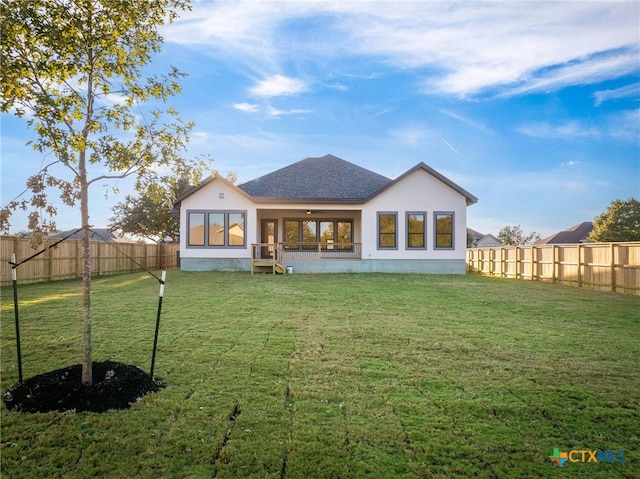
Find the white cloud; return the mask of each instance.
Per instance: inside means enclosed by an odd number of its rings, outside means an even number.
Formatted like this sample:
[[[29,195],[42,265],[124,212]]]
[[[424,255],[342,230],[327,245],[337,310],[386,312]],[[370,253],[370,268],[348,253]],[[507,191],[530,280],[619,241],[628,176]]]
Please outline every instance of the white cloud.
[[[617,112],[608,118],[605,126],[609,135],[613,138],[632,142],[637,145],[640,134],[640,109],[635,109],[633,110],[629,110]]]
[[[98,100],[110,106],[113,105],[125,106],[130,98],[121,94],[110,93],[99,98],[101,99]]]
[[[285,115],[300,114],[304,114],[311,113],[312,110],[304,109],[295,109],[283,110],[270,106],[266,107],[266,114],[271,117],[277,117]]]
[[[284,76],[279,74],[275,74],[261,81],[254,87],[250,89],[250,94],[254,96],[265,97],[286,96],[299,94],[307,90],[307,85],[301,80]]]
[[[538,138],[563,139],[568,140],[578,138],[597,137],[601,135],[601,131],[597,128],[584,125],[576,121],[572,121],[557,125],[555,125],[545,122],[534,122],[517,127],[516,130],[523,135]]]
[[[571,160],[569,161],[560,163],[560,169],[563,170],[580,166],[584,163],[583,162],[576,160]]]
[[[340,91],[345,91],[350,90],[348,86],[342,83],[338,82],[334,82],[332,83],[327,83],[323,85],[325,87],[329,89]]]
[[[432,131],[425,127],[420,125],[411,125],[394,129],[389,132],[390,136],[403,144],[413,147],[419,147],[428,137],[432,137],[434,135]]]
[[[486,134],[496,134],[491,129],[480,123],[463,115],[447,110],[440,110],[441,113],[457,120],[463,124],[471,128]]]
[[[259,109],[258,105],[254,104],[246,103],[234,103],[232,106],[234,109],[248,113],[256,113],[260,110]]]
[[[570,85],[592,83],[638,71],[638,20],[640,6],[638,2],[513,1],[499,2],[428,2],[404,1],[392,3],[351,1],[343,2],[257,2],[244,0],[236,2],[200,2],[176,24],[166,27],[163,34],[167,41],[204,47],[212,54],[243,65],[257,72],[277,71],[294,60],[298,66],[311,59],[360,58],[403,69],[419,69],[424,78],[425,91],[466,97],[489,91],[495,94],[515,95],[532,91],[551,91]],[[258,95],[284,94],[266,84],[255,88]],[[282,92],[291,91],[291,85]]]
[[[603,102],[616,99],[636,96],[640,96],[640,82],[636,83],[619,88],[610,90],[611,89],[603,90],[599,91],[594,94],[595,102],[595,106],[600,106]]]
[[[310,113],[313,110],[296,108],[292,109],[287,109],[285,110],[276,108],[270,105],[262,106],[250,103],[235,103],[231,106],[237,110],[251,114],[256,114],[261,113],[268,117],[277,117],[285,115],[302,114]]]
[[[210,140],[210,135],[208,132],[201,130],[191,132],[189,144],[192,146],[201,145],[207,145]]]
[[[530,78],[518,85],[506,88],[503,94],[509,96],[525,93],[554,91],[568,86],[575,85],[595,84],[609,79],[626,75],[638,70],[638,58],[639,52],[635,49],[630,49],[610,55],[595,55],[587,59],[571,62],[569,64],[539,72],[533,72]]]

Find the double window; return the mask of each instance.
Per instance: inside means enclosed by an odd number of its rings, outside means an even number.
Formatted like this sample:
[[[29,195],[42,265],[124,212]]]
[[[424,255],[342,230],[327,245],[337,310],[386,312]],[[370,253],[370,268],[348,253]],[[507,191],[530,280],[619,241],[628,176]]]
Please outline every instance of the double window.
[[[346,249],[351,249],[353,246],[353,224],[351,220],[332,220],[286,219],[284,222],[284,235],[285,249],[317,249],[317,243],[320,243],[323,250]]]
[[[246,246],[246,212],[242,211],[190,211],[188,214],[188,232],[187,245],[190,247],[242,247]]]
[[[406,250],[427,249],[427,212],[406,212],[405,244]],[[378,249],[398,249],[398,214],[394,212],[377,212],[377,241]],[[433,215],[434,249],[454,249],[454,212],[435,212]]]

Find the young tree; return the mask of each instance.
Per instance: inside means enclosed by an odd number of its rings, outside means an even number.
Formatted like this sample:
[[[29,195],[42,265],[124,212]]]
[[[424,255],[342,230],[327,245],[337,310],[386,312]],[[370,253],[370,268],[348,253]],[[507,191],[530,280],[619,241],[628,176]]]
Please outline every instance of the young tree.
[[[31,229],[44,233],[54,227],[55,207],[46,199],[49,188],[59,188],[62,202],[73,207],[79,200],[82,227],[83,283],[83,352],[82,383],[92,384],[91,335],[91,267],[89,199],[89,187],[104,180],[134,176],[138,191],[155,191],[172,178],[188,177],[197,182],[205,165],[204,160],[192,161],[182,157],[192,124],[184,123],[174,109],[161,110],[154,107],[180,91],[179,81],[183,75],[174,68],[164,76],[143,78],[141,70],[159,50],[162,42],[158,27],[175,19],[180,11],[189,8],[188,0],[1,0],[0,11],[3,29],[0,41],[2,56],[0,111],[27,117],[37,136],[30,144],[39,153],[52,155],[56,159],[26,181],[32,195],[31,199],[14,201],[1,211],[0,226],[7,228],[11,211],[16,208],[34,208],[29,217]]]
[[[503,245],[515,245],[515,246],[532,244],[540,239],[540,235],[535,232],[525,234],[519,225],[514,226],[506,226],[502,228],[498,234],[498,238],[502,241]]]
[[[173,204],[178,195],[189,185],[188,179],[181,179],[168,187],[164,188],[160,197],[152,197],[144,191],[137,196],[127,195],[124,200],[113,207],[114,216],[109,219],[109,229],[116,230],[146,238],[159,243],[163,241],[168,237],[175,241],[179,239],[179,216],[173,213]]]
[[[127,195],[124,200],[113,207],[114,216],[109,219],[109,228],[149,239],[156,242],[164,241],[168,237],[174,241],[178,241],[180,224],[178,215],[173,213],[173,205],[178,196],[191,184],[188,178],[181,178],[164,187],[157,189],[152,197],[151,192],[143,192],[138,196]],[[228,172],[226,179],[235,185],[238,176],[233,172]]]
[[[607,210],[595,218],[593,225],[593,229],[589,237],[590,240],[596,242],[611,242],[640,241],[640,201],[631,198],[625,201],[617,199],[613,201]]]

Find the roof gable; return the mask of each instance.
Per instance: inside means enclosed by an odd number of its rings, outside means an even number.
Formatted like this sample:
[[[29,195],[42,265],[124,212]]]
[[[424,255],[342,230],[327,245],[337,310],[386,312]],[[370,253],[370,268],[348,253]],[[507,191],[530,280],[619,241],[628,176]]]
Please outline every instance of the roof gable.
[[[502,244],[502,241],[491,234],[486,234],[476,241],[479,243],[489,240]]]
[[[391,186],[400,182],[408,176],[419,170],[423,170],[461,195],[465,197],[467,206],[474,204],[479,200],[476,197],[446,177],[427,165],[423,162],[421,162],[385,186],[379,191],[374,194],[376,195]]]
[[[198,191],[204,188],[208,185],[215,181],[223,182],[228,186],[245,196],[249,196],[246,192],[240,189],[235,185],[228,180],[216,174],[210,176],[204,180],[196,186],[189,186],[183,190],[183,191],[177,198],[174,203],[173,207],[176,214],[179,212],[180,205],[183,200],[190,196],[194,194]]]
[[[182,201],[214,181],[223,181],[253,201],[258,202],[267,202],[296,203],[300,202],[323,203],[365,203],[418,170],[423,170],[465,198],[467,206],[476,203],[477,198],[432,168],[422,162],[393,180],[329,154],[318,158],[308,158],[237,186],[219,176],[209,177],[198,185],[186,188],[173,204],[176,212]]]
[[[355,201],[362,202],[393,181],[388,178],[346,161],[332,155],[327,155],[322,157],[305,159],[258,178],[237,186],[254,198],[265,198],[283,200],[310,200]]]

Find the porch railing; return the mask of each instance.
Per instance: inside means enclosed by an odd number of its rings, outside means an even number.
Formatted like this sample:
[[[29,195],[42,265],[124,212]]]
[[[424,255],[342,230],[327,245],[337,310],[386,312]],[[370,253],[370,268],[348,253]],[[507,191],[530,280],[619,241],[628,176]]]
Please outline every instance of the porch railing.
[[[251,245],[251,272],[253,275],[255,267],[271,267],[274,275],[276,273],[284,273],[286,265],[285,253],[281,246],[282,245],[271,243],[255,243]]]
[[[282,242],[278,243],[252,243],[251,248],[252,268],[261,266],[266,267],[272,267],[274,272],[284,272],[288,260],[354,260],[361,259],[361,243],[342,243],[320,242],[299,242],[295,243],[287,242]]]
[[[307,242],[293,243],[285,242],[279,244],[283,251],[286,259],[307,260],[316,260],[331,259],[346,260],[361,259],[361,243],[343,243],[321,242]]]
[[[297,243],[283,242],[278,243],[256,243],[252,244],[252,259],[267,260],[275,259],[276,262],[283,264],[289,259],[306,259],[310,260],[333,259],[361,259],[361,243],[342,243],[318,242],[301,242]]]

